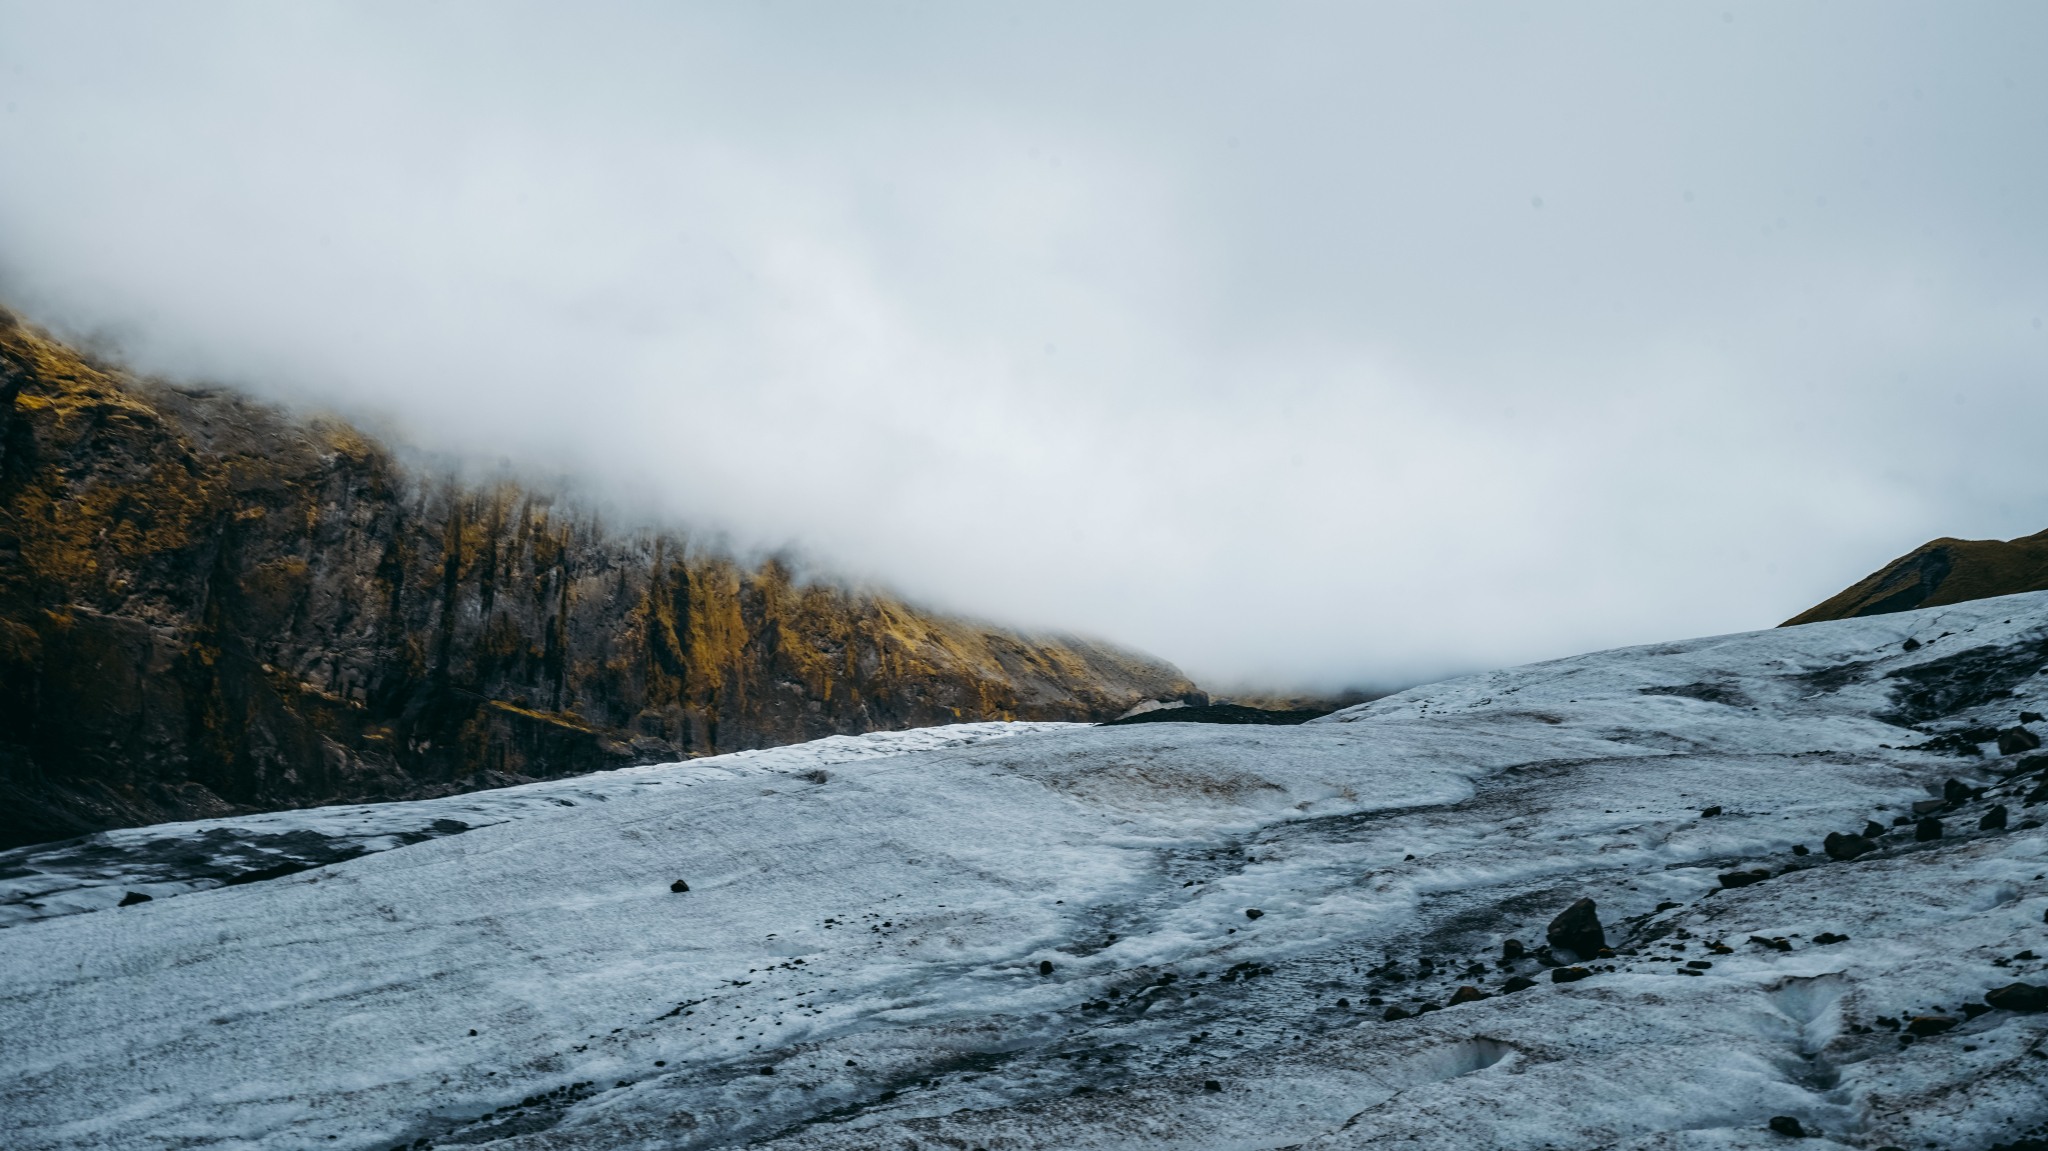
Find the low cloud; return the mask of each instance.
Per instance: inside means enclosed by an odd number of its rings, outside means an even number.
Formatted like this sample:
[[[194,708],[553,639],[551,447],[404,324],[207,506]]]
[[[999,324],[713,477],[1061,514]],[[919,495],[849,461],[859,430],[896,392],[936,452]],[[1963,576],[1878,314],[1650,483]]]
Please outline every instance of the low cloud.
[[[113,340],[137,366],[391,421],[424,449],[579,476],[619,502],[757,547],[795,546],[824,565],[956,611],[1099,634],[1165,655],[1208,683],[1387,686],[1609,645],[1770,626],[1930,536],[2007,537],[2048,527],[2037,430],[2048,416],[2048,240],[2037,120],[2048,82],[2032,58],[2048,20],[2036,6],[1977,7],[1966,17],[1872,4],[1726,8],[1447,6],[1404,12],[1317,5],[851,9],[833,5],[563,8],[491,6],[8,7],[0,40],[0,293],[38,320]]]

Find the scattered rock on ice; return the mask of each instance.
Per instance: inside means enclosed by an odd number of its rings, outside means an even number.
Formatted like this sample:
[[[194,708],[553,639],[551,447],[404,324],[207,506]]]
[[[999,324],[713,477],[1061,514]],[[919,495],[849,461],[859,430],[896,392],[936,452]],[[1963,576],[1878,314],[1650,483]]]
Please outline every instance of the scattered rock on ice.
[[[1830,858],[1840,861],[1848,861],[1876,849],[1876,845],[1863,835],[1831,833],[1825,837],[1823,850]]]
[[[1807,1134],[1799,1120],[1793,1117],[1783,1116],[1772,1117],[1768,1122],[1768,1129],[1778,1134],[1795,1138],[1806,1138]]]
[[[683,879],[676,879],[670,886],[671,893],[687,893],[690,889],[688,885]]]
[[[1581,897],[1555,918],[1547,927],[1546,938],[1550,947],[1568,949],[1582,958],[1591,958],[1607,944],[1603,928],[1597,916],[1595,901],[1588,897]]]
[[[1915,842],[1928,842],[1938,840],[1942,838],[1944,827],[1941,819],[1929,816],[1920,820],[1915,826]]]
[[[1950,1030],[1958,1024],[1956,1018],[1945,1016],[1923,1016],[1913,1018],[1906,1026],[1907,1031],[1916,1036],[1925,1037],[1935,1035]]]
[[[2008,809],[2004,804],[1993,806],[1980,820],[1978,826],[1980,830],[2002,830],[2006,828],[2008,817]]]
[[[126,907],[152,901],[153,897],[147,894],[132,891],[125,894],[118,904],[119,907]]]
[[[1717,878],[1723,888],[1739,888],[1754,884],[1770,878],[1770,871],[1764,867],[1751,870],[1720,874]]]
[[[1987,993],[1984,998],[1992,1008],[2024,1013],[2031,1013],[2048,1011],[2048,988],[2025,983],[2014,983]]]
[[[2011,755],[2038,749],[2042,746],[2041,738],[2023,726],[2016,726],[1999,733],[1998,746],[2000,755]]]

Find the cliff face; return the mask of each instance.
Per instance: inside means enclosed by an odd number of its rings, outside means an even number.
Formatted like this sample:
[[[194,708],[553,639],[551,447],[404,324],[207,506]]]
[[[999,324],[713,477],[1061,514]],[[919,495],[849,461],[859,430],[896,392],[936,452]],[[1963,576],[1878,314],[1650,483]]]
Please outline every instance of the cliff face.
[[[0,847],[40,842],[100,828],[364,799],[425,797],[585,771],[877,730],[984,719],[1108,720],[1143,698],[1205,698],[1171,665],[1076,637],[1027,635],[921,612],[878,593],[800,584],[775,561],[750,571],[675,534],[619,531],[554,498],[505,483],[480,488],[408,475],[385,449],[338,421],[296,421],[231,393],[158,386],[94,364],[0,311]]]
[[[1828,600],[1784,622],[1781,626],[1882,614],[1958,603],[1978,599],[2048,589],[2048,531],[2008,541],[1942,538],[1926,543]]]

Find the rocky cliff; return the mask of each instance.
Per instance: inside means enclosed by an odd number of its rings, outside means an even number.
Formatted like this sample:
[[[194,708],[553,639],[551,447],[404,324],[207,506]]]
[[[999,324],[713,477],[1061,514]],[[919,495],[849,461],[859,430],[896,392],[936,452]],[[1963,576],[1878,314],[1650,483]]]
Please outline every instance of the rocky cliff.
[[[479,486],[423,475],[342,421],[294,418],[230,392],[143,381],[88,358],[0,311],[0,847],[40,842],[96,829],[362,799],[425,797],[606,768],[879,730],[979,719],[1108,720],[1143,698],[1207,700],[1171,665],[1074,636],[1030,635],[920,611],[875,591],[803,583],[778,561],[751,569],[672,532],[620,529],[563,499],[506,482]]]
[[[2048,589],[2048,531],[2008,541],[1943,538],[1932,541],[1897,559],[1832,598],[1786,621],[1782,626],[1891,613],[2024,592]]]

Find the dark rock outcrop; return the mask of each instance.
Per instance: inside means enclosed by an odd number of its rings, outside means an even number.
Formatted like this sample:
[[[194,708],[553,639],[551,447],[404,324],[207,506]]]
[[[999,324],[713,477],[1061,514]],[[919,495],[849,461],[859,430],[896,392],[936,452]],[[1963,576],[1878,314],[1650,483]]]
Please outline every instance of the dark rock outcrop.
[[[624,530],[558,496],[505,481],[470,484],[423,474],[342,421],[293,418],[230,392],[146,382],[89,359],[0,311],[0,849],[102,829],[338,802],[428,797],[601,769],[879,730],[993,719],[1104,721],[1147,699],[1207,700],[1172,666],[1083,638],[1026,634],[923,612],[875,591],[805,582],[783,561],[750,569],[675,533]]]
[[[1147,711],[1105,722],[1104,726],[1150,723],[1191,723],[1281,725],[1297,725],[1330,713],[1318,710],[1271,711],[1232,704],[1210,704],[1205,706],[1194,706]]]

